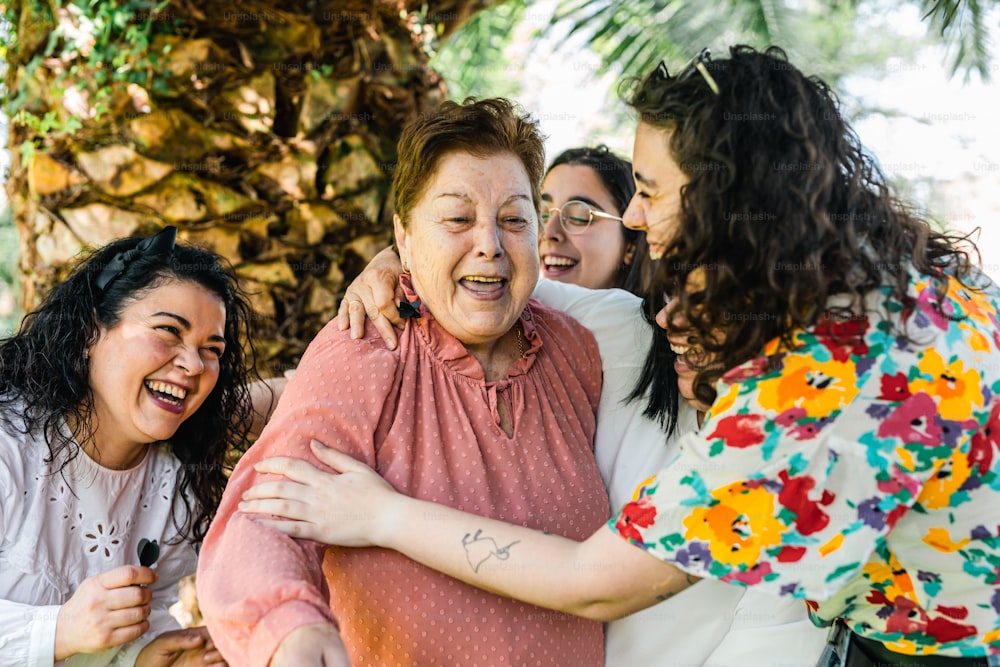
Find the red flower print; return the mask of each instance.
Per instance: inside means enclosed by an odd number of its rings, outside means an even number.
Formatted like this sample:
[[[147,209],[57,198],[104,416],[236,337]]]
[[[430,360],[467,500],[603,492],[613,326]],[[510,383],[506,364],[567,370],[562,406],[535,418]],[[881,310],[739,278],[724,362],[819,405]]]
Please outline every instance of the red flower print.
[[[841,362],[847,361],[851,355],[864,355],[868,353],[868,346],[863,336],[868,327],[868,317],[854,318],[843,320],[822,316],[817,321],[814,330],[818,340],[830,350],[835,360]]]
[[[767,575],[772,573],[771,565],[767,562],[763,562],[743,572],[735,571],[722,577],[720,581],[727,582],[738,581],[745,585],[755,585],[761,583]]]
[[[884,374],[881,378],[881,390],[878,399],[887,401],[898,402],[910,397],[910,393],[906,376],[901,372],[891,376]]]
[[[975,626],[961,624],[953,621],[945,617],[936,617],[928,620],[925,633],[935,638],[937,642],[942,643],[955,641],[969,637],[974,636],[978,634]]]
[[[993,463],[994,449],[1000,450],[1000,402],[996,402],[992,409],[986,425],[973,435],[968,456],[970,467],[978,467],[979,475],[985,475],[990,469]]]
[[[805,547],[788,546],[784,546],[777,555],[776,558],[778,562],[798,562],[804,556],[807,551]]]
[[[787,428],[791,427],[800,419],[808,415],[805,409],[801,407],[793,407],[784,411],[774,418],[774,423],[782,427]]]
[[[931,617],[927,612],[913,601],[903,596],[896,596],[891,604],[894,606],[886,624],[886,632],[899,632],[903,634],[912,634],[923,633],[932,637],[939,643],[943,643],[960,640],[978,634],[975,626],[960,624],[944,616]],[[965,618],[957,608],[947,608],[947,613],[955,618]],[[867,600],[874,604],[889,602],[884,597],[880,600],[874,599],[875,595],[870,595]],[[943,612],[943,608],[938,609]]]
[[[960,620],[964,619],[968,617],[968,609],[964,607],[952,607],[939,605],[935,610],[937,612],[955,619]]]
[[[778,497],[779,503],[796,515],[796,528],[800,534],[807,535],[820,531],[829,524],[829,517],[819,506],[829,506],[835,498],[835,494],[825,489],[819,501],[810,500],[808,494],[815,486],[815,480],[807,475],[798,476],[793,478],[789,477],[787,471],[783,470],[779,474],[783,487]]]
[[[921,483],[915,478],[910,476],[900,469],[898,465],[893,464],[889,472],[890,478],[887,480],[878,480],[877,485],[878,489],[885,494],[894,496],[905,490],[907,494],[916,497],[919,493]]]
[[[615,526],[617,531],[627,539],[643,543],[642,534],[637,528],[647,528],[654,523],[657,511],[655,507],[644,500],[629,502],[622,510]]]
[[[907,443],[918,443],[928,446],[935,446],[941,443],[941,429],[937,421],[937,406],[928,394],[917,394],[909,398],[895,408],[878,427],[877,435],[882,438],[891,437],[896,437]]]
[[[927,614],[923,609],[917,606],[915,602],[903,596],[897,596],[890,602],[883,594],[873,590],[866,600],[873,604],[888,604],[891,612],[886,621],[886,632],[892,633],[897,632],[904,634],[915,634],[925,630],[927,622]]]
[[[885,522],[887,527],[887,531],[891,531],[898,520],[906,513],[909,508],[905,505],[900,504],[888,513],[885,517]]]
[[[780,360],[767,356],[757,357],[746,363],[729,370],[721,377],[722,381],[728,384],[742,383],[749,379],[759,378],[764,376],[771,372],[780,370]]]
[[[746,448],[761,444],[765,437],[761,429],[763,422],[763,416],[756,414],[731,415],[718,421],[714,431],[710,434],[708,438],[722,438],[726,446],[738,448]]]

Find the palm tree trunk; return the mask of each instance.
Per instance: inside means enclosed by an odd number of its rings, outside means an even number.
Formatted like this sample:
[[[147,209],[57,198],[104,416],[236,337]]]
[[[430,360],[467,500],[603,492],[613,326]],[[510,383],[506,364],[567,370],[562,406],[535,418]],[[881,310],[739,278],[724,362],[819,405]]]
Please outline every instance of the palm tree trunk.
[[[20,243],[19,266],[26,311],[66,272],[68,262],[80,251],[121,236],[148,233],[165,224],[178,225],[182,238],[209,246],[230,260],[253,295],[259,316],[254,330],[267,364],[260,371],[276,373],[295,364],[310,339],[332,316],[345,283],[392,237],[389,194],[398,136],[404,122],[439,103],[445,96],[444,83],[427,65],[429,38],[448,33],[489,2],[453,0],[431,5],[423,18],[412,12],[423,3],[382,1],[201,2],[169,0],[156,9],[146,0],[122,0],[118,3],[18,0],[8,6],[13,38],[6,81],[16,111],[10,130],[12,161],[8,190]]]

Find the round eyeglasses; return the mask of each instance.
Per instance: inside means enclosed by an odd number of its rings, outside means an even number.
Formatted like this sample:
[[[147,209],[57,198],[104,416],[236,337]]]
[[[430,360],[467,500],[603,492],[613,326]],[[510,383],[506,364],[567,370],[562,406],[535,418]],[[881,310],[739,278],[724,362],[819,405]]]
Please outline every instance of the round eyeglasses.
[[[546,206],[543,202],[541,212],[541,220],[543,225],[547,225],[552,215],[559,214],[560,223],[563,230],[570,235],[579,235],[585,233],[595,218],[610,219],[622,222],[622,218],[596,209],[582,201],[574,200],[566,203],[561,207]]]

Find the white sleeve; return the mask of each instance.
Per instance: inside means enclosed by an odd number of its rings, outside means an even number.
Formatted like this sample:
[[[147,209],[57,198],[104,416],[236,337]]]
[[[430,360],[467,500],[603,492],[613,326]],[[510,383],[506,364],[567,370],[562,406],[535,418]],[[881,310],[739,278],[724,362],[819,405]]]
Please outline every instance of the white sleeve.
[[[54,663],[54,646],[57,616],[60,606],[37,606],[0,599],[0,667],[51,667]],[[0,456],[0,498],[4,499],[0,507],[0,550],[13,513],[17,511],[17,503],[11,501],[21,496],[15,492],[12,472],[4,458]]]
[[[54,646],[57,616],[60,606],[36,606],[0,600],[0,667],[52,667],[54,663]]]
[[[655,329],[642,315],[640,298],[621,289],[590,290],[577,285],[548,280],[540,280],[532,296],[544,304],[567,313],[592,332],[598,344],[602,359],[603,381],[594,451],[613,508],[618,508],[630,500],[637,485],[659,470],[676,456],[676,447],[657,422],[645,417],[646,398],[640,398],[626,402],[640,375]],[[696,428],[694,412],[682,401],[679,407],[677,433]]]

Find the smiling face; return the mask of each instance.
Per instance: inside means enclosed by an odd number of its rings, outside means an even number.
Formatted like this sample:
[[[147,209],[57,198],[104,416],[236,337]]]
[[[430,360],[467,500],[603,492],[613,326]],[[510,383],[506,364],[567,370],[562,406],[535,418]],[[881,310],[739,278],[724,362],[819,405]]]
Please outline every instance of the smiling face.
[[[561,214],[553,214],[544,226],[538,242],[543,276],[550,279],[579,285],[593,289],[616,287],[620,265],[630,263],[632,248],[627,247],[621,224],[611,219],[596,217],[583,234],[567,235],[561,224]],[[549,171],[542,184],[543,208],[549,206],[561,209],[567,202],[575,200],[587,203],[594,209],[618,216],[622,213],[615,205],[612,195],[591,167],[577,164],[560,164]]]
[[[523,310],[538,279],[537,220],[529,178],[521,161],[514,154],[502,153],[483,158],[456,151],[443,157],[404,226],[397,216],[395,223],[396,238],[402,260],[411,274],[414,290],[436,319],[447,331],[469,347],[490,346],[513,326]]]
[[[689,181],[671,155],[670,148],[671,132],[640,121],[635,138],[633,156],[633,169],[637,190],[623,217],[624,223],[627,227],[645,232],[652,260],[659,259],[663,254],[678,225],[681,206],[681,188]]]
[[[134,461],[144,450],[143,445],[171,438],[182,422],[195,413],[214,388],[219,376],[220,357],[225,350],[225,306],[217,295],[194,282],[171,280],[146,292],[122,310],[118,323],[109,328],[100,327],[98,340],[89,349],[90,385],[94,400],[95,442],[100,459]]]

